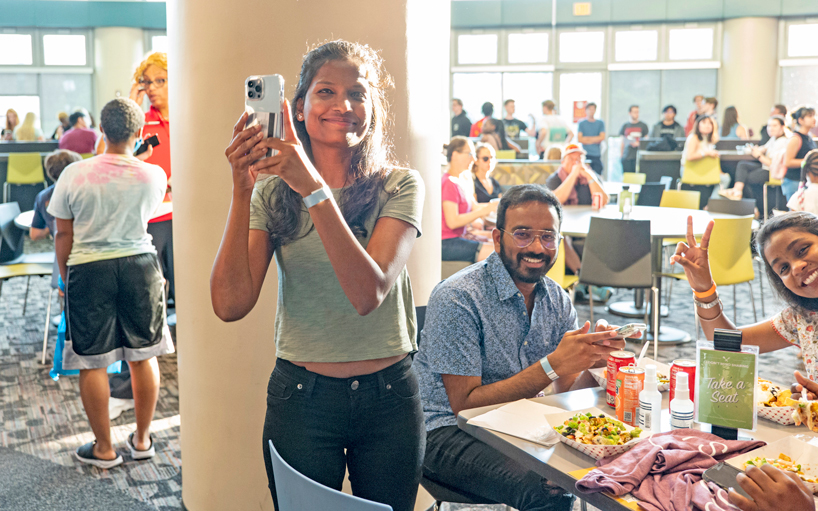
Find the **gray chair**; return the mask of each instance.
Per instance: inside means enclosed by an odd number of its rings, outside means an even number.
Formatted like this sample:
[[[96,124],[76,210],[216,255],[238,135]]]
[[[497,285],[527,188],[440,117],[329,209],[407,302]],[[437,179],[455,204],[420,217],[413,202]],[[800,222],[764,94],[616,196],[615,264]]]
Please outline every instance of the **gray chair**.
[[[712,213],[720,213],[741,216],[754,215],[756,203],[755,199],[748,199],[734,200],[723,198],[710,198],[707,205],[708,211]]]
[[[59,289],[59,282],[60,274],[58,262],[55,257],[52,269],[52,275],[49,292],[45,322],[42,355],[42,364],[45,364],[46,360],[46,355],[48,336],[50,326],[51,312],[54,292]]]
[[[587,285],[650,290],[655,302],[656,290],[653,286],[650,225],[650,220],[623,220],[592,217],[583,252],[579,282]],[[594,323],[593,314],[594,308],[592,292],[590,298],[590,309],[591,323]],[[646,306],[645,323],[650,323]]]

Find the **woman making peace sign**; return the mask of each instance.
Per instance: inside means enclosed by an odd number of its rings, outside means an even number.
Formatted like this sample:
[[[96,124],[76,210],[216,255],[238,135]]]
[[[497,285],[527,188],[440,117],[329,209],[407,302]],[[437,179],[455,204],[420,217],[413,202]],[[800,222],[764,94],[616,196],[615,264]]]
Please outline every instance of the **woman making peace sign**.
[[[260,126],[245,129],[247,113],[238,120],[226,156],[232,168],[233,196],[224,237],[211,274],[211,298],[217,316],[228,322],[247,315],[256,303],[273,254],[276,258],[279,280],[278,305],[274,338],[278,359],[268,385],[263,447],[271,492],[277,507],[276,492],[267,441],[272,440],[278,452],[295,470],[324,485],[340,490],[347,468],[354,495],[407,511],[414,509],[425,439],[418,384],[408,354],[416,350],[416,323],[411,286],[405,265],[421,225],[423,189],[418,172],[395,167],[385,127],[387,116],[384,90],[390,82],[377,53],[367,46],[334,40],[306,54],[293,101],[284,107],[285,139],[262,138]],[[278,155],[259,160],[269,148],[279,151]]]
[[[742,331],[744,344],[759,346],[762,353],[797,345],[801,347],[807,372],[812,380],[818,379],[818,342],[815,337],[818,324],[818,216],[804,212],[791,212],[771,219],[764,224],[756,236],[758,252],[762,255],[769,281],[781,298],[787,303],[787,307],[769,320],[737,328]],[[688,217],[687,243],[680,242],[671,260],[671,264],[679,263],[684,270],[694,294],[694,303],[706,337],[712,339],[715,328],[736,329],[735,325],[723,314],[723,308],[710,272],[707,252],[714,223],[710,221],[699,245],[693,236],[692,217]],[[796,372],[796,379],[803,383],[800,373]]]

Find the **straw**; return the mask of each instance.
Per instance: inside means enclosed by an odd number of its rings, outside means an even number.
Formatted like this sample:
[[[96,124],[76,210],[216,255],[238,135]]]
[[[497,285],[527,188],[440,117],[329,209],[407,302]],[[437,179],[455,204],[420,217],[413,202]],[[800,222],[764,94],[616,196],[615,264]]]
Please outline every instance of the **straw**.
[[[646,353],[649,346],[650,346],[651,342],[650,340],[647,340],[644,344],[638,358],[636,362],[636,366],[639,367],[641,361]]]

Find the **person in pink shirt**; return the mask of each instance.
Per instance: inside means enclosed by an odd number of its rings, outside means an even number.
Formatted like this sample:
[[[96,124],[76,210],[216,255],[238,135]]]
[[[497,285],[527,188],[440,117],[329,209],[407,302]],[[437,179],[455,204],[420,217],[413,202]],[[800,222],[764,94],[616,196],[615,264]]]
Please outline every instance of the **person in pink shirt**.
[[[84,112],[78,111],[69,116],[68,121],[71,128],[62,135],[59,140],[59,148],[72,151],[81,154],[93,154],[98,140],[98,135],[96,131],[88,127],[89,120]]]
[[[497,201],[473,206],[473,190],[465,192],[463,184],[472,183],[470,169],[476,158],[475,148],[472,142],[461,136],[455,136],[444,148],[449,164],[448,170],[442,177],[442,261],[466,261],[475,262],[483,260],[490,255],[494,248],[490,241],[490,235],[480,233],[484,226],[482,221],[491,213],[496,211]],[[465,172],[468,177],[464,182],[460,176]],[[469,231],[470,226],[476,231]]]

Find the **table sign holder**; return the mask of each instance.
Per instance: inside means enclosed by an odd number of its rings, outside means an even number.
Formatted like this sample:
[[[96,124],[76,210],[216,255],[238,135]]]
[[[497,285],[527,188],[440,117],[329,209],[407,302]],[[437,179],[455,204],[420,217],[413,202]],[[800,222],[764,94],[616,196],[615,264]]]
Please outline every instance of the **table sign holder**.
[[[713,342],[701,341],[697,344],[696,373],[696,410],[697,422],[706,422],[711,424],[711,432],[715,435],[727,440],[738,440],[738,428],[735,424],[741,424],[742,429],[755,430],[757,421],[756,414],[755,389],[757,378],[757,358],[759,351],[758,346],[742,346],[742,332],[733,330],[715,329]],[[742,412],[746,406],[752,407],[752,418],[749,420],[745,412],[741,418],[726,418],[720,412]],[[713,352],[729,352],[739,354],[738,356],[724,357],[722,362],[714,361]],[[719,382],[713,382],[711,371],[721,375]],[[707,406],[703,407],[703,399],[707,400]],[[716,365],[715,369],[710,370],[711,364]],[[729,367],[737,367],[736,371]],[[724,400],[719,400],[716,394]]]

